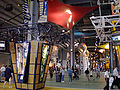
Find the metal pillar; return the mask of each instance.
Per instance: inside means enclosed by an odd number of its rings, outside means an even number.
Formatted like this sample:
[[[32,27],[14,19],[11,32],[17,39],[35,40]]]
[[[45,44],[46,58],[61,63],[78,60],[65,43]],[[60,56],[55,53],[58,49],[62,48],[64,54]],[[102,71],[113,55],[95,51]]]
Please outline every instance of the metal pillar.
[[[61,64],[63,67],[63,55],[64,51],[63,53],[63,48],[61,48]]]
[[[101,16],[102,15],[101,12],[101,5],[100,0],[98,0],[99,10],[99,15]]]
[[[38,2],[40,1],[36,0],[32,0],[35,1],[33,3],[33,7],[32,20],[32,24],[34,24],[38,22],[38,5],[39,3]]]
[[[31,0],[30,5],[30,9],[31,21],[29,21],[29,26],[32,27],[32,21],[33,17],[32,19],[33,15],[32,12],[33,14],[33,10],[34,0]],[[28,34],[27,41],[30,41],[31,39],[31,32],[32,31],[28,30]]]
[[[39,0],[31,0],[30,7],[31,21],[29,23],[30,25],[28,26],[35,27],[37,22],[38,22],[38,8]],[[34,37],[32,39],[31,33],[32,33],[29,29],[28,34],[28,39],[27,40],[29,41],[33,39],[33,40],[37,40],[38,35],[38,31],[36,29],[33,34]]]
[[[75,29],[71,30],[70,35],[71,39],[70,44],[71,42],[70,47],[70,66],[73,67],[74,67],[74,30]]]
[[[113,70],[113,47],[112,42],[109,43],[110,55],[110,71],[112,74]]]

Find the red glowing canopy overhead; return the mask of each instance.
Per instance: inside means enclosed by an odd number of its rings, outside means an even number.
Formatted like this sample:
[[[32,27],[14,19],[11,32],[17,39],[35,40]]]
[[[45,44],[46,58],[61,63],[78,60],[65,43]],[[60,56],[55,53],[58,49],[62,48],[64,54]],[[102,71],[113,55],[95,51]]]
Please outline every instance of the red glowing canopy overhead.
[[[48,0],[48,5],[47,20],[49,21],[60,25],[71,30],[72,30],[73,25],[81,18],[88,13],[98,7],[80,7],[68,5],[63,3],[56,0]]]

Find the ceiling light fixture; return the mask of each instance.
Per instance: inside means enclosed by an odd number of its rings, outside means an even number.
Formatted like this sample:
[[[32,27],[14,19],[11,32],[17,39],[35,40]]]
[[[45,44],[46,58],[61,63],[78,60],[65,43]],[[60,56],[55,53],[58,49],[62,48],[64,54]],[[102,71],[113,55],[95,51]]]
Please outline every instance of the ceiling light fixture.
[[[65,12],[69,14],[73,14],[72,13],[68,8]]]

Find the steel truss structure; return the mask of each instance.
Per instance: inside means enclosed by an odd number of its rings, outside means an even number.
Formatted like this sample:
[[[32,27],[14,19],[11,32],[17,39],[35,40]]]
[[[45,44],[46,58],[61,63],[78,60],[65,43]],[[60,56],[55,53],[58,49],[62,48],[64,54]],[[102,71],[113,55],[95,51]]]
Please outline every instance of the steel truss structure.
[[[106,16],[95,16],[97,17],[94,16],[90,17],[90,19],[92,23],[95,28],[97,34],[100,40],[100,42],[111,42],[112,38],[112,34],[113,28],[115,28],[120,27],[120,15],[110,15]]]
[[[67,49],[67,47],[70,47],[66,45],[66,42],[69,46],[70,44],[70,33],[67,32],[70,31],[66,29],[61,26],[59,26],[53,23],[49,22],[47,23],[37,23],[32,26],[32,24],[23,24],[15,26],[11,26],[5,27],[0,28],[0,39],[1,41],[5,41],[10,42],[8,41],[21,42],[28,41],[28,37],[29,33],[31,36],[31,40],[35,40],[42,41],[46,42],[50,44],[54,44],[64,48],[65,49]],[[63,28],[65,32],[62,32]]]

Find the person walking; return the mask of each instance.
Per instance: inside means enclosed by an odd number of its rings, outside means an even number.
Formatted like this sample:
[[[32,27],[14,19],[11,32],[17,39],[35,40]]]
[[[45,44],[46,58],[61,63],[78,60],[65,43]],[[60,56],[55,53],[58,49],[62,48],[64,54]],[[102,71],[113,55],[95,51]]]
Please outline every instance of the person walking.
[[[69,80],[69,84],[73,83],[72,82],[72,75],[73,71],[71,67],[69,67],[68,70]]]
[[[64,82],[64,75],[65,73],[64,68],[61,68],[62,77],[61,78],[61,82]]]
[[[100,78],[100,68],[97,68],[96,71],[96,78]]]
[[[86,71],[85,69],[85,73],[88,80],[89,82],[89,72],[88,67]]]
[[[5,75],[5,81],[3,87],[4,89],[7,82],[9,82],[9,88],[12,88],[11,83],[11,77],[12,79],[11,70],[11,66],[10,65],[6,68]]]
[[[106,83],[106,87],[105,85],[104,90],[109,90],[109,70],[108,68],[104,74],[104,76]]]
[[[79,80],[79,73],[77,68],[75,68],[74,72],[73,81],[74,79]]]
[[[49,70],[51,80],[53,77],[54,70],[53,67],[50,67]]]
[[[115,67],[114,71],[113,69],[113,74],[114,80],[112,84],[111,89],[115,89],[113,87],[115,84],[120,90],[120,87],[118,79],[118,67]]]
[[[90,79],[95,80],[93,76],[93,70],[91,68],[90,73]]]
[[[4,64],[3,64],[0,70],[1,72],[1,82],[4,82],[5,80],[5,72],[6,68],[5,68]]]

